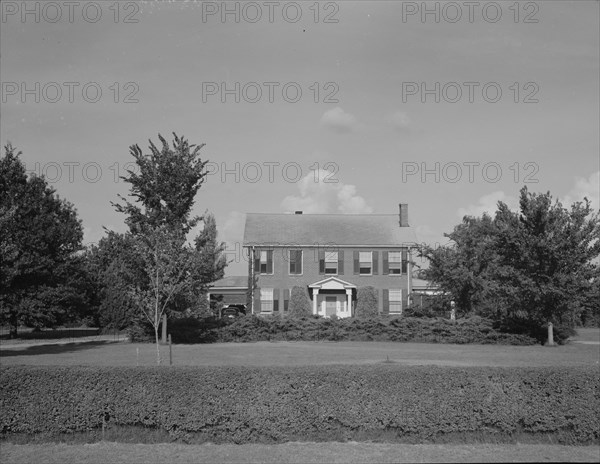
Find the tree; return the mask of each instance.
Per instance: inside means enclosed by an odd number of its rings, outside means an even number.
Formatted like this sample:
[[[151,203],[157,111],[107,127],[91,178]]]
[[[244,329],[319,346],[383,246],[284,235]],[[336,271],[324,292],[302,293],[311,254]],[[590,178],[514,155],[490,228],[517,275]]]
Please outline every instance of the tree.
[[[35,327],[51,327],[73,319],[86,303],[78,286],[81,282],[81,262],[77,255],[81,248],[83,230],[74,206],[58,196],[43,177],[28,176],[18,153],[9,142],[5,147],[5,153],[0,162],[0,319],[10,325],[10,335],[15,337],[19,323]]]
[[[356,317],[371,317],[378,316],[379,313],[378,308],[378,304],[377,293],[375,288],[371,286],[367,286],[358,288],[357,292],[357,296]]]
[[[498,233],[493,247],[499,258],[499,267],[494,275],[499,284],[493,291],[500,304],[501,317],[519,319],[539,325],[551,322],[573,327],[580,319],[582,313],[590,304],[590,299],[597,290],[597,283],[600,276],[600,267],[594,262],[600,255],[600,214],[592,210],[589,200],[574,203],[568,211],[558,200],[553,203],[551,193],[541,194],[529,193],[525,186],[520,193],[520,212],[513,212],[504,203],[499,202],[495,220],[498,228]]]
[[[131,170],[123,178],[130,186],[130,196],[134,199],[133,203],[121,196],[124,204],[113,204],[118,211],[127,215],[126,222],[135,245],[134,250],[143,261],[140,271],[134,282],[129,282],[130,294],[145,317],[154,327],[157,345],[157,361],[161,362],[158,347],[158,329],[162,316],[174,311],[180,312],[195,307],[211,282],[221,277],[226,263],[222,253],[225,245],[217,242],[216,222],[210,214],[202,217],[192,215],[195,197],[205,179],[206,173],[204,169],[207,162],[200,159],[200,150],[203,146],[190,145],[186,139],[175,134],[172,148],[159,133],[162,146],[161,151],[150,141],[150,154],[144,155],[138,145],[131,146],[130,151],[138,168],[138,173]],[[194,248],[187,244],[187,235],[200,220],[204,220],[204,229],[196,238]]]
[[[303,317],[312,315],[311,303],[305,288],[298,286],[294,286],[291,291],[289,305],[288,310],[289,316],[294,317]]]

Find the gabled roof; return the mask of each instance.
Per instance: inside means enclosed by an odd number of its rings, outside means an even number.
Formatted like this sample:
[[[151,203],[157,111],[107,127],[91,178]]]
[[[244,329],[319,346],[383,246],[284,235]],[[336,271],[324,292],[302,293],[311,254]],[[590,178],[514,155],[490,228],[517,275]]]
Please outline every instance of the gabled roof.
[[[368,214],[270,214],[248,213],[246,217],[246,221],[243,246],[263,245],[280,246],[399,246],[406,246],[417,243],[416,235],[412,227],[400,227],[398,215],[388,214]]]
[[[327,278],[314,283],[309,285],[309,288],[328,289],[349,289],[356,288],[356,285],[353,284],[333,276]]]

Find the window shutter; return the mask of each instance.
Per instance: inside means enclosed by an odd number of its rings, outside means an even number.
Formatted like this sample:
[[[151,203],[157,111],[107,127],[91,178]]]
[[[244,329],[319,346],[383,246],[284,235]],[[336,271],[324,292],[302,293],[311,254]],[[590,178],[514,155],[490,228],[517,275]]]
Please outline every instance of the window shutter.
[[[290,295],[290,289],[287,288],[283,290],[284,304],[283,310],[286,311],[288,310]]]
[[[338,251],[338,275],[343,275],[344,273],[344,251],[342,250],[343,251]]]
[[[253,312],[255,314],[260,314],[261,310],[260,289],[259,287],[256,287],[254,291]]]
[[[279,311],[279,302],[280,290],[277,288],[273,290],[273,311]]]
[[[301,250],[297,250],[296,253],[296,273],[298,274],[302,274],[303,270],[303,251]]]
[[[382,274],[384,275],[388,275],[389,273],[389,256],[387,251],[384,251],[382,254],[383,266]]]
[[[325,252],[324,250],[320,250],[319,253],[319,274],[325,274]]]
[[[272,274],[273,272],[273,250],[268,250],[267,253],[267,274]]]
[[[389,290],[387,289],[383,289],[383,313],[385,314],[389,314]]]
[[[359,274],[359,251],[354,251],[353,255],[354,267],[354,274],[357,275]]]
[[[258,250],[254,250],[254,271],[258,273],[260,273],[260,251]]]
[[[401,272],[404,274],[408,273],[407,272],[407,266],[408,254],[406,249],[403,249],[402,252],[402,262],[401,266],[402,266]]]
[[[373,265],[372,273],[373,275],[377,275],[379,271],[378,261],[379,253],[378,251],[373,251],[372,254],[372,267]]]

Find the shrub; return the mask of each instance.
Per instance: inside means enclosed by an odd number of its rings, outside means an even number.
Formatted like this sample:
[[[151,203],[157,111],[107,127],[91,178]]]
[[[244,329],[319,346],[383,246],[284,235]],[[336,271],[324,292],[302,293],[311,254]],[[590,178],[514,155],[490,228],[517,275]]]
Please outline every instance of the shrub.
[[[372,317],[378,315],[378,303],[377,292],[375,288],[371,286],[361,287],[357,289],[357,294],[356,317]]]
[[[2,438],[7,439],[19,434],[46,434],[47,438],[114,427],[145,427],[169,433],[172,438],[198,442],[234,443],[304,441],[376,440],[409,442],[420,441],[446,442],[457,434],[463,443],[470,436],[478,443],[487,433],[493,443],[503,439],[513,440],[525,434],[528,442],[553,440],[570,444],[598,443],[600,436],[597,419],[600,414],[600,385],[596,368],[570,367],[517,368],[409,366],[383,363],[369,366],[245,367],[157,367],[13,366],[0,368],[0,396],[1,400],[0,431]]]
[[[297,317],[308,316],[312,314],[311,302],[305,288],[298,286],[294,286],[291,291],[289,304],[288,311],[289,315],[293,317]]]

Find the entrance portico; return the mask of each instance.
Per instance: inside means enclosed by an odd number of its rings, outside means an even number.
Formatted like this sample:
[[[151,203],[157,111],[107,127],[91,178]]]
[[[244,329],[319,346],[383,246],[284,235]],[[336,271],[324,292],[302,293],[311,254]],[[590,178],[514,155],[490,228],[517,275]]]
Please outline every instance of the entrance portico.
[[[352,304],[353,292],[357,288],[355,285],[333,276],[314,283],[308,286],[311,290],[313,301],[313,314],[328,317],[332,315],[343,318],[352,316]]]

